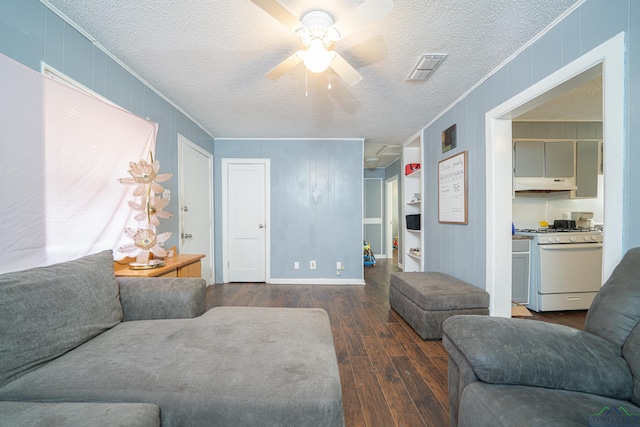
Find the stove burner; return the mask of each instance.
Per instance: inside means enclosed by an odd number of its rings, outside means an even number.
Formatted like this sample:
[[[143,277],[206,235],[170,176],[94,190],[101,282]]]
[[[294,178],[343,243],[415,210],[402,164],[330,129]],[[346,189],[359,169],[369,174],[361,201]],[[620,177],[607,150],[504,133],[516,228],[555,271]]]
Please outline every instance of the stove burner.
[[[566,229],[542,228],[537,229],[516,229],[516,232],[535,233],[543,234],[552,233],[580,232],[587,232],[598,231],[598,230],[587,228],[578,228],[570,230]]]

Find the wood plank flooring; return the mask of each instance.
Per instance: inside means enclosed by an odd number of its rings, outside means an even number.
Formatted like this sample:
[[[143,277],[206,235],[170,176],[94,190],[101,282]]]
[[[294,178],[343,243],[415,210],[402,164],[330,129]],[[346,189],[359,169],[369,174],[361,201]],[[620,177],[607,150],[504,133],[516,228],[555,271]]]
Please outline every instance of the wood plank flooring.
[[[378,260],[376,266],[365,268],[366,286],[232,284],[216,285],[207,288],[207,308],[219,306],[312,307],[320,307],[327,311],[330,318],[343,389],[343,403],[347,427],[390,427],[449,426],[447,387],[447,354],[440,341],[424,341],[389,307],[388,298],[389,275],[398,269],[391,260]],[[585,312],[535,314],[534,319],[582,327]]]

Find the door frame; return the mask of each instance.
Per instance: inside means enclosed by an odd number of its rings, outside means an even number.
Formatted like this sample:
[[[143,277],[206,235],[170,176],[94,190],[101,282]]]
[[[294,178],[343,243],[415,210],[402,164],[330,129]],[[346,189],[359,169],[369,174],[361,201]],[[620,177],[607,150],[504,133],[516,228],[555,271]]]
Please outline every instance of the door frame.
[[[223,283],[229,283],[229,261],[228,257],[229,239],[229,227],[228,208],[229,204],[228,195],[228,179],[229,165],[236,164],[262,164],[265,168],[265,267],[265,283],[271,283],[270,259],[271,258],[270,251],[271,246],[270,237],[270,229],[271,225],[270,218],[270,195],[271,191],[270,182],[270,159],[264,158],[221,158],[221,173],[222,181],[221,185],[222,237],[222,254],[223,276]]]
[[[184,214],[182,207],[184,204],[184,193],[183,189],[184,181],[183,147],[188,146],[206,157],[208,161],[209,176],[207,192],[209,199],[209,250],[210,256],[208,260],[204,259],[200,261],[210,263],[211,273],[211,282],[207,279],[207,285],[211,285],[215,283],[215,269],[214,228],[214,201],[213,184],[214,176],[213,172],[214,163],[214,159],[213,155],[188,139],[179,133],[178,134],[177,142],[178,146],[178,181],[179,185],[178,198],[178,229],[180,234],[184,232],[183,226]],[[183,246],[183,240],[179,234],[178,239],[178,250],[182,254]]]
[[[606,281],[623,255],[624,177],[624,155],[627,142],[624,128],[625,70],[625,50],[624,33],[620,33],[485,114],[486,143],[486,289],[490,296],[490,314],[494,316],[511,317],[511,263],[503,261],[511,258],[511,238],[507,224],[512,221],[512,118],[524,113],[554,96],[550,92],[555,88],[602,63],[604,122],[603,130],[604,150],[604,216],[606,223],[603,233],[603,273],[602,282]]]
[[[385,224],[386,254],[388,259],[393,259],[393,229],[392,225],[394,208],[398,212],[398,204],[397,202],[399,190],[398,191],[399,181],[398,176],[395,176],[385,180],[385,199],[386,203],[385,214]],[[393,200],[393,186],[395,182],[397,191],[396,202],[394,205]],[[401,221],[399,217],[397,221]]]
[[[367,225],[380,225],[380,240],[381,246],[379,249],[379,253],[374,253],[374,256],[381,259],[386,257],[384,236],[385,238],[384,215],[385,215],[384,194],[383,178],[371,177],[365,177],[363,180],[363,200],[366,199],[366,187],[364,183],[368,180],[375,180],[380,181],[380,217],[363,217],[363,235],[366,235],[365,230]],[[366,216],[366,205],[365,203],[363,212]]]

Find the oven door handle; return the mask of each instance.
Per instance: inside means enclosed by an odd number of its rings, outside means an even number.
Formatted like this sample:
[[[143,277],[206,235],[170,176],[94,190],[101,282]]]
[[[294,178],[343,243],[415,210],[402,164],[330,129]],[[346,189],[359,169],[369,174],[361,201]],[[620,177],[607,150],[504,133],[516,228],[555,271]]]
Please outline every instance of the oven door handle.
[[[603,247],[603,244],[600,242],[596,243],[588,243],[566,244],[551,244],[539,245],[541,250],[551,250],[555,251],[568,250],[591,249],[598,249]]]

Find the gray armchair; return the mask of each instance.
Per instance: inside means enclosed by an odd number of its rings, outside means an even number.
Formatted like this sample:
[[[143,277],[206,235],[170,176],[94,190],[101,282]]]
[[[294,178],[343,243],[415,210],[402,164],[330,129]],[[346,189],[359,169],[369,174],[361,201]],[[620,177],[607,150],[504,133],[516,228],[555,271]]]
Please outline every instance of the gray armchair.
[[[478,316],[453,316],[443,323],[443,343],[449,355],[449,391],[451,426],[533,426],[640,425],[640,270],[640,247],[628,252],[598,294],[587,314],[584,331],[565,326],[528,320]]]

